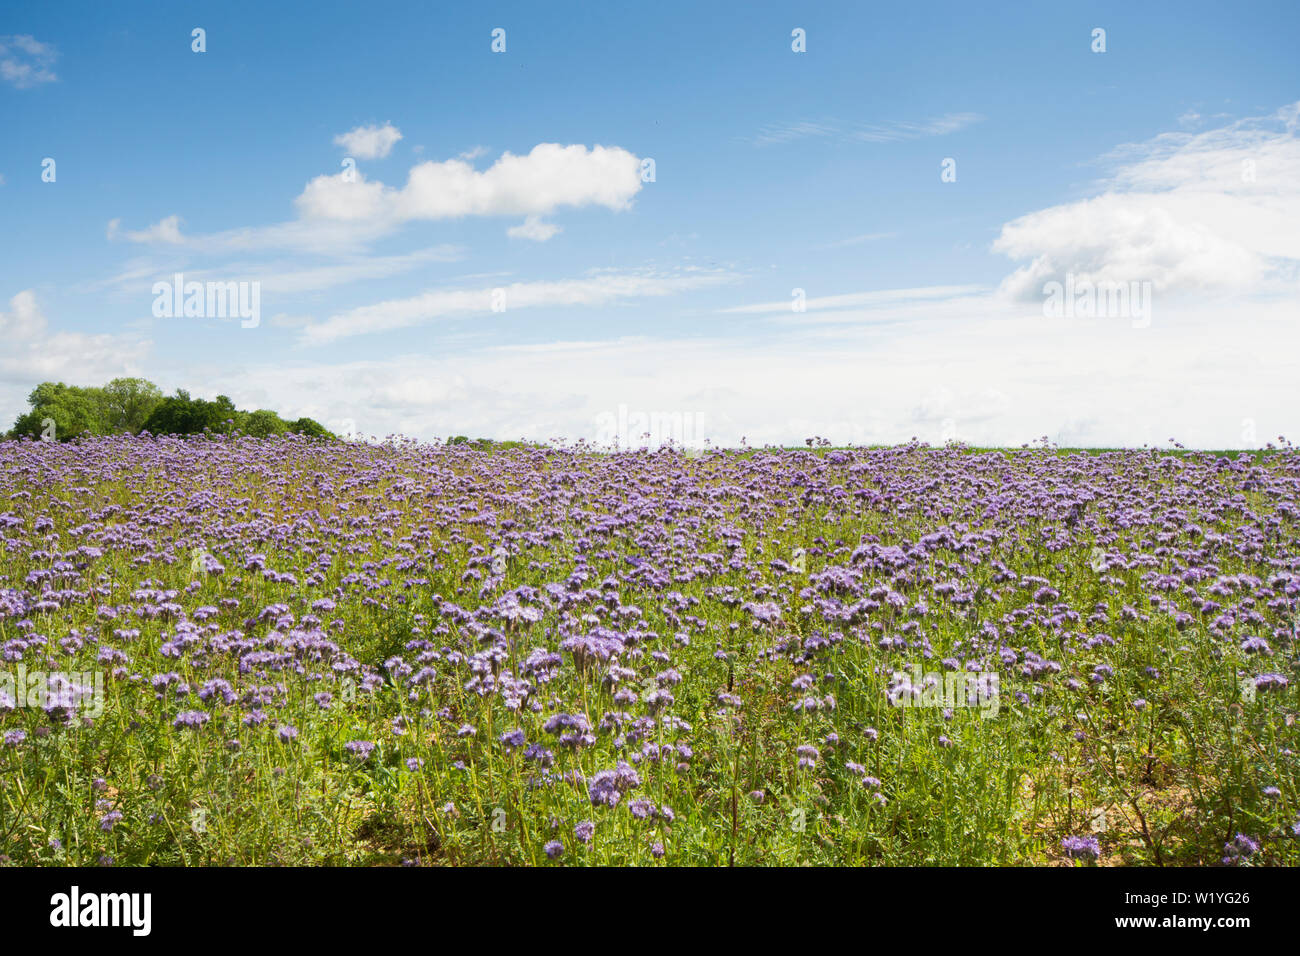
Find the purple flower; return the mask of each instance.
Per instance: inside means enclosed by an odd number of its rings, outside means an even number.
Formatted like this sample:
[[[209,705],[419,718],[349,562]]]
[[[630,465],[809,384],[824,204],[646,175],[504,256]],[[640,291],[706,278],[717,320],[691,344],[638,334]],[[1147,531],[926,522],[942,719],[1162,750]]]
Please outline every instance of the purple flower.
[[[183,728],[198,729],[212,718],[208,713],[201,711],[183,711],[178,714],[173,722],[173,726],[179,729]]]
[[[369,758],[376,745],[373,742],[365,740],[354,740],[345,743],[345,750],[363,761]]]
[[[1098,839],[1094,836],[1068,836],[1061,840],[1061,846],[1069,857],[1075,859],[1091,858],[1095,860],[1099,858],[1101,852]]]
[[[630,765],[623,761],[619,761],[616,769],[599,771],[592,778],[588,786],[590,802],[594,805],[616,806],[624,794],[641,785],[640,777]]]

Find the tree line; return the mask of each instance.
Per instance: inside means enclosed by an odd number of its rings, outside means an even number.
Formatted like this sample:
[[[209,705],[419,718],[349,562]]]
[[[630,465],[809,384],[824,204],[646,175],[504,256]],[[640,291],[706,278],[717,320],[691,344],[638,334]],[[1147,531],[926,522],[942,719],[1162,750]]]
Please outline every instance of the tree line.
[[[155,384],[142,378],[122,377],[98,387],[69,386],[61,382],[42,382],[28,395],[29,410],[20,415],[6,437],[67,440],[85,436],[148,433],[152,435],[232,434],[236,432],[260,438],[291,433],[320,438],[336,437],[316,421],[305,417],[290,421],[281,418],[275,411],[264,409],[245,411],[237,409],[230,398],[221,394],[211,401],[192,397],[185,389],[177,389],[174,395],[166,396]]]

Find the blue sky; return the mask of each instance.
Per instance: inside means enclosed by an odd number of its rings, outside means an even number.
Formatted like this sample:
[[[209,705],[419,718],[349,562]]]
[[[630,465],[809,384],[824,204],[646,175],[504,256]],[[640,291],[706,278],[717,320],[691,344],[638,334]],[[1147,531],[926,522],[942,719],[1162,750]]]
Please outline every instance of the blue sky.
[[[610,419],[679,441],[922,440],[1017,444],[1045,435],[1063,443],[1257,446],[1293,425],[1298,387],[1300,9],[1293,3],[1201,4],[850,4],[466,5],[222,4],[8,4],[0,20],[0,242],[0,418],[9,422],[41,379],[93,384],[124,373],[369,434],[608,439]],[[181,272],[191,281],[259,283],[259,318],[155,316],[153,284]],[[1146,309],[1078,319],[1047,314],[1044,284],[1067,279],[1148,290]],[[806,31],[806,53],[791,50],[793,29]],[[505,52],[492,52],[493,29],[505,29]],[[206,51],[192,51],[193,28],[205,30]],[[1105,53],[1092,51],[1094,28],[1105,29]],[[955,160],[956,181],[941,181],[944,160]],[[45,158],[55,159],[55,181],[41,181]]]

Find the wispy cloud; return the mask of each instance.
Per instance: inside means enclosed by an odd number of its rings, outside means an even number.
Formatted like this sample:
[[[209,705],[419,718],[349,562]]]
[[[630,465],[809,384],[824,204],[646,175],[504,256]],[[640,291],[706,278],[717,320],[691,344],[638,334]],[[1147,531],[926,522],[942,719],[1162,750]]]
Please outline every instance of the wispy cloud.
[[[982,121],[984,117],[977,113],[964,112],[948,114],[922,123],[901,122],[862,126],[850,130],[846,133],[850,138],[868,142],[889,143],[945,135],[961,130]]]
[[[832,118],[800,121],[788,124],[763,126],[752,141],[755,145],[763,146],[784,143],[807,138],[826,138],[877,143],[899,142],[949,134],[976,124],[985,118],[980,114],[971,112],[948,113],[923,122],[888,122],[881,124],[868,124],[847,122]]]
[[[464,249],[448,243],[408,253],[388,256],[356,256],[317,265],[299,265],[295,263],[233,263],[210,269],[186,271],[186,275],[200,281],[210,278],[219,280],[234,276],[260,281],[264,291],[285,294],[312,292],[365,280],[393,277],[429,264],[456,262],[464,256]]]
[[[806,313],[868,307],[922,300],[937,300],[972,295],[987,291],[985,287],[977,285],[944,285],[936,286],[878,290],[806,299],[803,304]],[[792,313],[792,304],[790,299],[726,308],[718,311],[723,314],[778,315]]]
[[[17,88],[22,89],[56,81],[57,77],[51,68],[58,54],[52,45],[38,41],[30,35],[0,36],[0,78]]]
[[[676,272],[605,272],[578,279],[520,282],[490,287],[447,289],[426,292],[414,297],[390,300],[349,310],[303,328],[300,344],[312,346],[326,344],[345,338],[411,327],[439,319],[484,316],[519,309],[553,306],[601,306],[620,300],[667,295],[733,281],[736,277],[727,271],[683,270]]]
[[[890,232],[880,232],[878,233],[868,233],[850,237],[843,239],[826,243],[822,248],[836,248],[862,244],[896,237],[898,233]]]
[[[762,127],[752,141],[757,145],[768,145],[788,142],[794,140],[813,137],[827,137],[840,135],[842,125],[832,119],[828,121],[802,121],[784,125],[769,125]]]

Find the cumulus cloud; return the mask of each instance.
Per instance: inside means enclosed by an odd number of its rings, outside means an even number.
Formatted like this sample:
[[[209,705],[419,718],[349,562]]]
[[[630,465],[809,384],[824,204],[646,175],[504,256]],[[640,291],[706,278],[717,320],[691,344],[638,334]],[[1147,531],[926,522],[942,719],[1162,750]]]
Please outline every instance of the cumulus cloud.
[[[470,216],[523,216],[535,219],[515,228],[519,236],[544,242],[560,229],[539,219],[564,207],[602,206],[615,211],[628,209],[641,188],[640,159],[623,148],[543,143],[522,156],[506,152],[490,167],[481,171],[463,159],[423,162],[410,170],[406,184],[399,188],[369,180],[358,170],[313,178],[294,201],[300,218],[292,221],[196,236],[182,234],[178,215],[169,216],[142,230],[122,231],[118,219],[109,224],[110,237],[120,236],[133,242],[182,246],[193,251],[214,252],[290,249],[326,253],[352,252],[387,235],[406,222],[454,219]]]
[[[343,147],[348,154],[354,157],[364,159],[373,159],[387,157],[395,144],[403,138],[400,130],[390,123],[381,126],[360,126],[334,137],[334,143]]]
[[[523,224],[508,228],[507,233],[510,238],[520,238],[540,242],[545,242],[561,231],[560,227],[542,221],[538,216],[528,216]]]
[[[25,290],[18,293],[10,300],[8,312],[0,312],[0,338],[8,340],[28,341],[44,331],[46,322],[38,307],[35,295],[32,290]]]
[[[1110,283],[1150,282],[1158,292],[1240,292],[1295,291],[1300,250],[1300,138],[1297,133],[1300,104],[1293,104],[1268,117],[1247,119],[1208,131],[1165,133],[1145,143],[1122,146],[1103,159],[1115,166],[1100,195],[1030,213],[1006,224],[991,248],[1012,258],[1031,260],[1003,280],[1002,293],[1024,302],[1042,298],[1044,285],[1073,273],[1077,282]]]
[[[57,56],[56,50],[49,44],[38,41],[30,35],[0,36],[0,79],[19,89],[28,88],[58,80],[51,68]]]
[[[480,172],[465,160],[428,161],[411,168],[405,187],[395,188],[357,176],[351,183],[344,173],[313,178],[295,202],[303,219],[384,222],[449,219],[470,216],[545,215],[560,207],[597,205],[616,210],[627,209],[641,186],[640,159],[622,148],[542,143],[523,156],[505,152],[491,167]]]
[[[80,382],[104,381],[132,370],[148,351],[149,343],[107,334],[88,335],[82,333],[51,330],[33,290],[22,290],[9,300],[8,308],[0,312],[0,339],[5,345],[0,351],[0,386],[14,386],[0,389],[0,406],[16,416],[21,407],[21,398],[36,382],[49,379]]]

